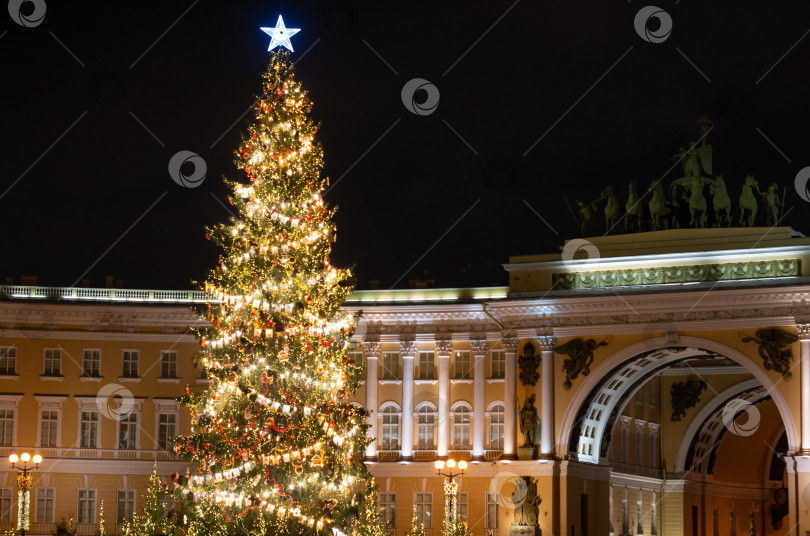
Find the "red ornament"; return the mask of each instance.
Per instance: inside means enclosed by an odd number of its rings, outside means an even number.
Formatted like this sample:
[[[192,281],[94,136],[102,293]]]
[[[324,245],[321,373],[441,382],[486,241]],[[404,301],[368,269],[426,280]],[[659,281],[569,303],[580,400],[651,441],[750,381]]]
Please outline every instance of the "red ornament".
[[[241,454],[242,459],[246,461],[248,459],[249,455],[247,451],[245,450],[243,450]]]

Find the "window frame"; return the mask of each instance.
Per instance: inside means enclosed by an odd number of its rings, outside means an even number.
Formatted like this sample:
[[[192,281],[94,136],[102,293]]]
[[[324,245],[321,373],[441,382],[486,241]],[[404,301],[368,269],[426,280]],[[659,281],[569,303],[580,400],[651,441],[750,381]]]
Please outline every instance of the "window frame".
[[[485,513],[485,530],[499,530],[499,494],[496,492],[486,492]],[[492,524],[494,519],[494,527]]]
[[[77,517],[76,515],[77,524],[96,524],[96,514],[97,490],[93,488],[81,488],[77,490]],[[90,516],[89,520],[82,518],[82,506],[83,502],[91,506],[88,511]],[[84,493],[92,496],[82,497],[83,492]]]
[[[123,525],[123,521],[131,520],[136,510],[136,490],[128,489],[118,489],[116,496],[117,501],[116,506],[116,525]],[[128,510],[128,516],[122,519],[121,515],[122,493],[131,495],[131,497],[124,499],[125,504],[130,503],[128,509],[125,505],[125,510]]]
[[[58,410],[51,408],[43,408],[38,408],[39,416],[39,435],[40,435],[38,443],[40,447],[47,448],[56,448],[59,444],[59,427],[60,415]],[[52,440],[45,444],[45,429],[46,421],[48,424],[48,439]],[[50,414],[48,419],[46,420],[44,415],[46,412]]]
[[[35,506],[36,513],[35,518],[37,523],[47,524],[54,523],[55,515],[55,488],[51,487],[38,487],[36,494],[36,508]],[[51,514],[43,516],[42,501],[44,501],[45,507],[45,514]],[[44,493],[51,492],[50,496],[40,497]],[[50,509],[48,509],[48,505],[50,505]]]
[[[380,444],[381,450],[388,451],[392,451],[399,450],[400,430],[400,410],[391,403],[380,410],[381,424]],[[393,437],[390,436],[393,429]],[[389,418],[389,423],[385,420]],[[390,422],[391,418],[395,422]],[[391,442],[393,439],[393,449]]]
[[[122,349],[122,378],[140,378],[140,350],[136,349]],[[134,374],[132,374],[132,363],[134,362]],[[129,368],[127,365],[129,362]],[[134,355],[134,360],[132,358]]]
[[[13,345],[8,346],[0,346],[0,363],[6,366],[0,366],[0,376],[17,376],[17,347]],[[11,368],[8,367],[9,362],[11,362]]]
[[[100,433],[101,420],[99,411],[94,411],[90,409],[83,408],[79,407],[79,421],[80,425],[79,430],[79,448],[84,449],[97,449]],[[90,426],[89,429],[93,430],[92,439],[93,439],[92,444],[85,444],[85,437],[84,426],[85,422],[94,426]],[[94,415],[95,419],[85,421],[85,414],[90,415]]]
[[[459,350],[454,351],[453,364],[453,379],[472,379],[472,355],[470,351],[466,350]]]
[[[506,352],[502,350],[492,350],[490,353],[490,379],[505,379],[506,357]]]
[[[414,492],[414,511],[417,523],[418,523],[426,530],[432,530],[432,492]],[[427,513],[427,523],[425,519]]]
[[[436,367],[435,352],[425,351],[420,351],[418,354],[418,380],[436,380]]]
[[[435,446],[436,434],[435,429],[436,411],[426,403],[416,410],[417,422],[417,450],[434,450]],[[428,434],[430,437],[429,442],[427,438]],[[425,422],[422,421],[424,417]],[[425,432],[423,435],[423,429]],[[427,432],[429,429],[429,435]]]
[[[160,378],[165,379],[178,379],[177,368],[178,370],[178,352],[175,350],[160,350]]]
[[[117,450],[138,450],[139,428],[139,414],[135,411],[131,411],[128,415],[117,418],[118,423],[117,430]],[[131,440],[131,446],[122,446],[122,440],[125,427],[127,428],[127,445],[130,445]],[[131,438],[129,432],[132,431]]]
[[[57,347],[43,348],[43,369],[42,377],[62,377],[62,349]],[[56,372],[54,372],[54,363],[57,365]],[[48,367],[49,359],[51,367]]]
[[[493,404],[490,412],[489,441],[489,446],[490,450],[503,450],[504,446],[505,424],[505,405],[498,402]],[[497,443],[494,443],[496,435],[494,431],[499,430]]]
[[[399,352],[383,352],[382,357],[382,375],[381,380],[401,380],[400,365],[400,356]],[[393,368],[390,367],[393,363]]]
[[[452,440],[453,450],[470,450],[470,437],[472,417],[472,410],[465,404],[460,404],[454,409],[452,419],[453,417]],[[466,433],[466,441],[458,441],[458,433],[460,432],[462,436]]]
[[[101,378],[101,349],[97,348],[83,348],[82,353],[82,377],[89,378]],[[95,362],[96,368],[94,375],[91,370],[89,374],[87,366],[88,362]],[[88,359],[88,354],[96,354],[95,358]]]
[[[378,495],[378,512],[380,519],[387,527],[392,529],[396,528],[396,493],[384,492],[380,492]]]
[[[0,487],[0,522],[7,523],[14,522],[14,513],[15,501],[13,498],[13,489],[10,487]],[[9,505],[7,509],[5,508],[6,504]]]

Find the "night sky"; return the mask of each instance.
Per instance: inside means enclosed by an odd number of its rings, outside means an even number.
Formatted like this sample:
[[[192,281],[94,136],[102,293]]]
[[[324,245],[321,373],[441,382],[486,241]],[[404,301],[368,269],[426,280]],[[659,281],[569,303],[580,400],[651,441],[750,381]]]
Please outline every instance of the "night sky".
[[[258,94],[270,39],[259,26],[274,26],[280,13],[288,27],[302,28],[292,39],[298,77],[312,97],[331,184],[326,200],[339,206],[333,264],[354,267],[362,289],[374,278],[385,288],[428,273],[439,287],[504,284],[507,277],[501,266],[512,255],[553,252],[578,230],[563,200],[595,199],[606,185],[615,184],[623,207],[629,180],[637,181],[642,191],[666,173],[665,184],[683,174],[671,155],[698,136],[696,120],[705,114],[713,121],[714,173],[723,173],[735,206],[744,176],[752,173],[764,190],[772,181],[788,188],[784,224],[810,234],[809,206],[793,188],[796,172],[810,164],[810,6],[805,2],[656,2],[673,19],[672,33],[661,43],[645,42],[634,29],[634,15],[647,4],[638,1],[548,2],[517,0],[478,2],[272,2],[189,0],[162,2],[47,2],[44,21],[27,29],[3,10],[0,17],[2,172],[0,179],[1,276],[36,274],[44,285],[73,285],[85,277],[98,287],[110,273],[131,288],[189,288],[215,263],[219,251],[204,238],[204,226],[228,219],[227,191],[220,177],[244,181],[232,158],[248,116],[240,118]],[[167,170],[169,159],[181,149],[198,153],[208,165],[203,185],[189,190],[174,183]],[[439,90],[439,106],[428,116],[411,113],[400,98],[404,84],[415,77],[428,80]],[[22,16],[30,16],[35,6],[26,1]]]

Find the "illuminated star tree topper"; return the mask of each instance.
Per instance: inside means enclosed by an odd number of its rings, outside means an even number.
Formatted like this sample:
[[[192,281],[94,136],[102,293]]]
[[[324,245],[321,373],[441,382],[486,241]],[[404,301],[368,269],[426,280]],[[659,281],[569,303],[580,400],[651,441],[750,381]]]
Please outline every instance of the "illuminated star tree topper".
[[[286,28],[282,17],[280,14],[275,28],[262,27],[261,30],[271,36],[271,42],[267,51],[273,50],[276,46],[282,46],[293,52],[292,45],[289,38],[301,30],[298,28]]]

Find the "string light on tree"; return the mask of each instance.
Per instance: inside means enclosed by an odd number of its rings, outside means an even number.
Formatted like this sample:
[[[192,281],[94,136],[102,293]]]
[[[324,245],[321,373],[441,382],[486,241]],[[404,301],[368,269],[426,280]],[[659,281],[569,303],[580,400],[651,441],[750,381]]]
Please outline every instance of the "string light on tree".
[[[166,491],[181,505],[174,522],[186,536],[285,535],[320,532],[343,536],[353,531],[362,500],[369,492],[370,475],[359,459],[366,445],[367,411],[350,404],[347,397],[359,387],[360,370],[345,353],[356,322],[342,306],[350,291],[349,271],[330,264],[331,243],[335,240],[334,210],[321,197],[329,182],[323,175],[323,151],[315,137],[318,126],[308,116],[312,103],[296,78],[288,50],[293,50],[288,38],[300,30],[285,27],[281,16],[275,28],[261,28],[272,37],[270,61],[248,125],[235,154],[235,166],[244,171],[243,181],[227,181],[236,215],[228,222],[208,228],[205,236],[221,248],[220,259],[201,285],[211,300],[197,310],[209,326],[195,330],[201,346],[195,361],[205,369],[209,381],[205,391],[188,392],[181,400],[192,412],[192,434],[176,438],[176,452],[199,465],[197,474],[173,475]],[[154,523],[142,525],[130,535],[149,532]]]

